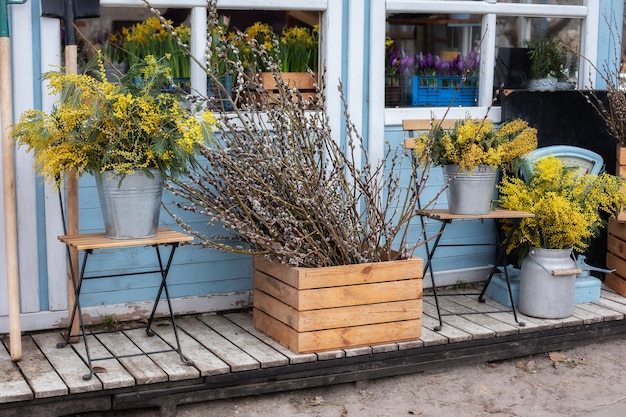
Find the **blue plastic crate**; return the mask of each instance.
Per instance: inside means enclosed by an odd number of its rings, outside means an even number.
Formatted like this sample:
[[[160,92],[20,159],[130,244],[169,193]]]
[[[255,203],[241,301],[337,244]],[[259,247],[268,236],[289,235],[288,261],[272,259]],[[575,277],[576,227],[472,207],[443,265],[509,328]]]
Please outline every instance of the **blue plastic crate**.
[[[414,75],[412,81],[411,105],[414,106],[474,106],[477,104],[478,92],[478,76],[467,76],[464,80],[462,76],[422,76]]]

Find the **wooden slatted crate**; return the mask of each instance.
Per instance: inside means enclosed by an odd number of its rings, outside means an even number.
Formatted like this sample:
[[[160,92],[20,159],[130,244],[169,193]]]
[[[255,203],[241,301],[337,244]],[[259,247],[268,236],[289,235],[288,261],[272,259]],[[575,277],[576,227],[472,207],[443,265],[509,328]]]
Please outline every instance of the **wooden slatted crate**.
[[[626,147],[617,145],[616,154],[616,175],[620,175],[621,177],[626,178]],[[617,220],[620,222],[626,222],[626,208],[623,207],[621,211],[617,216]]]
[[[615,219],[611,218],[608,225],[607,250],[607,258],[606,263],[608,269],[615,269],[615,272],[606,274],[605,279],[605,285],[612,289],[623,296],[626,296],[626,223],[622,223]]]
[[[320,268],[298,268],[270,262],[262,256],[254,256],[254,300],[253,321],[256,328],[296,353],[305,353],[418,339],[421,335],[422,320],[422,294],[423,260],[416,258],[405,260]]]
[[[314,100],[316,96],[315,82],[317,82],[316,78],[307,72],[286,72],[281,74],[282,79],[286,82],[289,88],[297,88],[305,100]],[[261,73],[261,82],[271,97],[277,97],[278,93],[277,84],[272,73],[263,72],[265,73]]]

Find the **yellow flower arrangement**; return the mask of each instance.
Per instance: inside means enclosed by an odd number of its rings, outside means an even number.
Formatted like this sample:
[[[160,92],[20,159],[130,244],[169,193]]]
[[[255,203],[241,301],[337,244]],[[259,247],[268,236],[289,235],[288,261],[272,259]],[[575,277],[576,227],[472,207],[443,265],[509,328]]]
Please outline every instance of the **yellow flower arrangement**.
[[[285,72],[304,72],[310,69],[316,73],[318,66],[318,26],[312,28],[295,26],[283,30],[280,37],[275,34],[271,26],[262,22],[257,22],[244,30],[249,42],[254,41],[261,45],[275,61],[280,61],[280,71]],[[246,64],[252,71],[269,71],[267,60],[260,56],[253,54],[250,45],[244,44],[241,49],[244,57],[246,57]]]
[[[280,51],[281,71],[286,72],[305,72],[310,69],[316,73],[318,65],[318,27],[309,28],[308,27],[295,27],[287,28],[282,31],[280,42]]]
[[[511,162],[516,158],[537,148],[537,131],[520,118],[503,124],[496,130],[490,120],[467,119],[457,122],[452,130],[446,131],[438,124],[417,138],[415,151],[418,161],[428,155],[432,156],[432,160],[435,165],[443,165],[454,164],[459,165],[461,170],[471,170],[479,165],[502,166]]]
[[[60,99],[50,113],[37,110],[26,111],[15,126],[13,136],[17,143],[34,152],[36,169],[45,179],[59,186],[66,171],[73,169],[80,175],[86,172],[96,175],[107,170],[115,170],[122,175],[157,167],[163,175],[178,176],[195,164],[195,153],[200,144],[212,142],[216,119],[212,113],[206,111],[201,115],[195,115],[183,107],[175,95],[162,92],[161,87],[171,82],[171,68],[152,56],[148,56],[145,63],[134,64],[118,84],[106,81],[102,60],[98,58],[99,78],[86,74],[67,74],[60,72],[46,72],[43,77],[48,81],[51,94],[61,94]]]
[[[165,56],[172,69],[172,78],[188,78],[190,74],[190,59],[178,45],[179,41],[189,46],[191,29],[183,24],[173,28],[173,33],[162,25],[158,17],[152,17],[128,27],[123,27],[120,32],[109,35],[108,42],[102,47],[106,58],[112,62],[127,62],[130,67],[144,60],[148,56],[153,56],[159,59]],[[172,25],[172,21],[168,21],[168,25]]]
[[[532,173],[527,180],[506,176],[499,186],[500,194],[499,204],[501,208],[535,213],[535,217],[523,219],[513,237],[509,249],[521,248],[520,255],[524,257],[530,247],[550,249],[573,249],[582,253],[588,246],[590,241],[605,224],[602,215],[615,215],[621,208],[626,199],[620,188],[624,184],[621,178],[605,173],[598,175],[580,173],[577,167],[564,166],[559,158],[551,156],[536,160]],[[505,230],[510,230],[510,225],[504,225]]]

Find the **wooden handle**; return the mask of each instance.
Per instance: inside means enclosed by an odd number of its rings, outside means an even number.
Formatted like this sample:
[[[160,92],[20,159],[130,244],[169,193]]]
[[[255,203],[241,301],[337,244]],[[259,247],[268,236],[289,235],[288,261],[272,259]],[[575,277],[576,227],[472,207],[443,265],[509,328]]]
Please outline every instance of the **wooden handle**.
[[[555,270],[551,270],[551,275],[556,276],[562,276],[577,275],[581,273],[583,271],[579,268],[574,268],[576,269]]]
[[[66,209],[67,233],[71,235],[78,234],[79,230],[78,223],[78,186],[76,176],[76,172],[73,170],[66,174]],[[72,269],[68,271],[68,308],[72,308],[75,301],[75,297],[72,280],[72,270],[74,277],[78,280],[79,276],[78,255],[76,248],[70,248],[70,257],[71,261],[67,267]],[[77,74],[77,45],[66,45],[65,52],[66,74]],[[71,332],[71,336],[80,334],[79,320],[75,319],[72,325]],[[78,341],[74,336],[70,341],[74,343]],[[68,310],[68,317],[72,312]],[[81,284],[77,282],[77,285]]]
[[[9,325],[10,347],[11,360],[18,361],[22,358],[20,311],[19,278],[17,240],[15,186],[13,144],[11,136],[12,116],[12,101],[10,46],[10,37],[0,37],[0,86],[1,102],[0,106],[2,118],[2,166],[3,180],[5,245]]]

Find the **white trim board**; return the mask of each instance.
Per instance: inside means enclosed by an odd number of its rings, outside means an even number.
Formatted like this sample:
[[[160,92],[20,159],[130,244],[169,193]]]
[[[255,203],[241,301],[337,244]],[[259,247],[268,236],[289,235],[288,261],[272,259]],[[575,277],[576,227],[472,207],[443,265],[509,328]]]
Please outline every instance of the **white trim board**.
[[[246,308],[252,305],[252,291],[243,291],[241,292],[203,296],[171,298],[172,307],[176,315],[197,314]],[[86,307],[82,309],[87,324],[99,321],[104,317],[113,315],[122,320],[136,320],[148,317],[153,305],[152,301]],[[21,331],[29,331],[48,330],[54,328],[63,328],[67,325],[68,315],[68,310],[50,311],[26,314],[21,314]],[[8,317],[0,315],[0,335],[9,332]],[[167,303],[163,298],[157,309],[157,317],[167,314]]]

